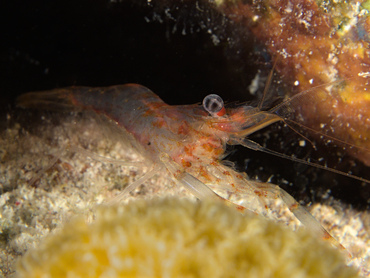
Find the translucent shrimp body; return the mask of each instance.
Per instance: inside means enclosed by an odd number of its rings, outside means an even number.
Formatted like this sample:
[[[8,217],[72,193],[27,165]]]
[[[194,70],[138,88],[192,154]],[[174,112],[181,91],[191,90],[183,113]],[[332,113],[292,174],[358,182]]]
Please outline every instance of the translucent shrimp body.
[[[174,106],[167,105],[159,97],[146,87],[135,84],[128,84],[101,88],[73,87],[42,92],[27,93],[18,98],[18,105],[22,107],[31,107],[52,109],[69,108],[80,110],[92,110],[114,122],[134,144],[154,165],[146,174],[127,187],[121,194],[127,194],[164,168],[168,171],[177,184],[182,185],[200,199],[211,198],[217,200],[222,200],[242,211],[247,209],[243,206],[233,204],[210,189],[216,185],[229,193],[240,193],[246,196],[248,210],[264,214],[265,202],[269,199],[281,198],[298,219],[304,224],[342,248],[308,212],[301,206],[287,193],[275,185],[248,180],[246,174],[237,172],[221,163],[225,153],[226,144],[241,144],[249,148],[258,149],[259,145],[249,141],[244,137],[264,127],[282,119],[279,115],[246,106],[242,106],[234,108],[225,108],[221,98],[215,95],[207,96],[202,106],[197,104],[192,105]],[[258,209],[255,205],[255,199],[260,205]]]
[[[172,159],[186,168],[191,167],[192,162],[199,161],[199,163],[211,162],[220,158],[224,151],[224,147],[230,136],[230,132],[234,132],[242,128],[231,121],[226,119],[216,123],[200,105],[172,106],[166,104],[155,94],[147,88],[137,84],[129,84],[104,88],[74,87],[54,90],[47,92],[36,92],[23,95],[18,100],[19,105],[25,107],[39,107],[52,108],[56,107],[84,110],[92,110],[99,114],[102,114],[129,133],[150,157],[153,162],[158,163],[162,154],[166,154]]]

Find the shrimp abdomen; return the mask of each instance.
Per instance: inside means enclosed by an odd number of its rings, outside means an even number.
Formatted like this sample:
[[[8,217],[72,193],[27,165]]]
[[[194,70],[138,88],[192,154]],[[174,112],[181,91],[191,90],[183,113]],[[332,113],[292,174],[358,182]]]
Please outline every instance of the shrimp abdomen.
[[[17,105],[23,108],[31,108],[62,111],[65,110],[92,110],[100,114],[104,114],[109,118],[117,122],[121,122],[131,111],[131,116],[136,113],[144,113],[142,112],[149,109],[148,102],[152,105],[156,104],[163,105],[164,103],[159,97],[146,87],[136,84],[126,84],[107,87],[91,87],[75,86],[47,91],[31,92],[20,96],[17,100]]]

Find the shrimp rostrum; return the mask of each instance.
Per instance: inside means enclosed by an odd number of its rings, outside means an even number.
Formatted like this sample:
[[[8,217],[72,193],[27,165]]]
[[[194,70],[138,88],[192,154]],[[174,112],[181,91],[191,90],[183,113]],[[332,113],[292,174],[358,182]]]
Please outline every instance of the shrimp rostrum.
[[[124,189],[120,196],[128,193],[156,174],[166,170],[175,182],[188,190],[199,199],[208,199],[221,200],[241,211],[249,210],[263,215],[267,199],[282,199],[290,210],[304,225],[320,234],[337,246],[342,248],[307,210],[285,191],[273,184],[248,180],[246,173],[239,173],[222,162],[227,144],[239,144],[254,149],[264,149],[259,145],[245,138],[250,134],[275,122],[283,120],[279,113],[274,113],[243,105],[235,108],[225,108],[222,99],[216,95],[207,95],[202,104],[171,106],[163,102],[159,97],[146,87],[135,84],[127,84],[108,87],[93,88],[87,87],[71,87],[42,92],[33,92],[22,95],[18,99],[18,105],[22,107],[49,108],[70,108],[80,110],[91,110],[103,116],[113,123],[145,157],[152,165],[146,173]],[[241,204],[234,204],[227,199],[229,195],[234,193],[241,194],[246,201]],[[214,192],[218,188],[222,188],[223,196]]]

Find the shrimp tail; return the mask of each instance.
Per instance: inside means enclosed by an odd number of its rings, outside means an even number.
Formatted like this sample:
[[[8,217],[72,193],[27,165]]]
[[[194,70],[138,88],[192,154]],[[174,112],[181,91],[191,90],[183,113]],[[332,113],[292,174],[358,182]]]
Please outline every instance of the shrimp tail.
[[[103,114],[108,118],[120,124],[126,128],[129,125],[142,114],[144,110],[148,112],[158,109],[161,106],[167,106],[162,100],[149,89],[143,86],[136,84],[126,84],[122,85],[117,85],[106,87],[93,87],[75,86],[47,91],[42,92],[31,92],[20,96],[17,100],[17,106],[24,108],[29,108],[62,111],[70,110],[78,111],[87,110],[96,112],[98,114]],[[148,106],[149,102],[151,106]]]
[[[76,107],[73,102],[72,95],[74,88],[80,88],[78,87],[69,87],[71,88],[60,89],[56,89],[48,91],[42,91],[30,92],[22,95],[17,98],[16,103],[18,107],[24,108],[43,109],[55,111],[64,111],[69,110],[77,108]]]

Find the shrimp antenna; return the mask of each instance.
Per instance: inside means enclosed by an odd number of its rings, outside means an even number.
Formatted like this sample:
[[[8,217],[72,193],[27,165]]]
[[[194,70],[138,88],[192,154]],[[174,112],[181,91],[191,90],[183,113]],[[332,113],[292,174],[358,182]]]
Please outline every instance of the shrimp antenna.
[[[309,140],[298,131],[296,131],[290,124],[286,123],[289,122],[296,125],[308,130],[319,135],[335,142],[336,141],[351,148],[360,149],[367,152],[370,152],[370,149],[360,146],[354,146],[351,144],[343,140],[341,140],[335,137],[331,136],[319,131],[299,123],[292,120],[286,119],[284,118],[282,121],[290,128],[301,136],[306,140],[307,140],[312,144],[314,143]],[[313,145],[314,148],[316,149],[317,148]]]
[[[264,88],[263,95],[260,101],[259,100],[258,109],[262,110],[261,109],[266,97],[267,92],[269,89],[271,84],[274,71],[275,70],[278,59],[278,57],[277,57],[270,72],[268,76],[267,81]]]
[[[260,151],[266,153],[279,157],[304,164],[328,171],[355,179],[366,183],[370,184],[370,180],[366,179],[338,170],[334,169],[315,163],[307,161],[303,159],[298,158],[289,156],[267,148],[263,147],[259,144],[251,140],[245,138],[245,139],[240,141],[239,143],[243,146],[256,151]]]

